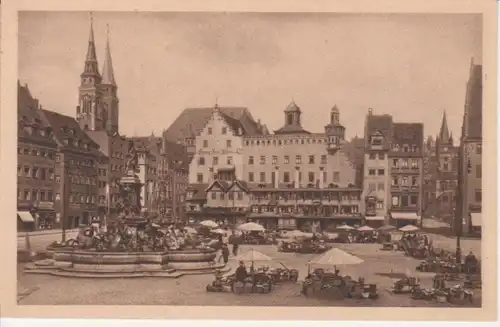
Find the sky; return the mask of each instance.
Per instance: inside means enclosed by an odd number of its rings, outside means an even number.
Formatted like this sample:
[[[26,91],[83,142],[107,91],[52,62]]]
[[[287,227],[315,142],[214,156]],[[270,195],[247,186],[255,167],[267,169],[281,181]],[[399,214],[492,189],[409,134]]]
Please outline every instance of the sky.
[[[364,118],[369,108],[376,114],[392,114],[396,122],[423,122],[425,135],[436,135],[440,128],[442,113],[446,110],[449,127],[457,139],[460,135],[466,87],[471,59],[481,64],[482,50],[482,21],[480,15],[464,14],[354,14],[256,13],[92,12],[99,65],[102,71],[108,23],[111,51],[120,102],[120,132],[129,136],[158,135],[172,123],[185,107],[214,106],[245,106],[272,131],[284,125],[284,108],[293,100],[302,110],[302,126],[312,132],[322,132],[329,118],[330,109],[336,104],[348,138],[363,135]],[[40,101],[44,108],[75,117],[80,79],[87,49],[91,14],[87,12],[20,12],[19,17],[19,78]]]

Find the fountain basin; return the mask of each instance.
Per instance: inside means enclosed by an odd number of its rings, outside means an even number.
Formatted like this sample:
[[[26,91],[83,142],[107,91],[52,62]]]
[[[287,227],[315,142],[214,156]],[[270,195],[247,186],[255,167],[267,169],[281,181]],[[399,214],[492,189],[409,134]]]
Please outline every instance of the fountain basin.
[[[194,249],[139,252],[120,252],[85,250],[66,247],[52,247],[47,249],[52,255],[52,260],[39,261],[27,267],[26,272],[31,273],[50,274],[59,276],[78,277],[108,277],[112,278],[137,277],[177,277],[189,274],[211,274],[218,270],[227,270],[226,265],[215,264],[216,250],[212,249]]]

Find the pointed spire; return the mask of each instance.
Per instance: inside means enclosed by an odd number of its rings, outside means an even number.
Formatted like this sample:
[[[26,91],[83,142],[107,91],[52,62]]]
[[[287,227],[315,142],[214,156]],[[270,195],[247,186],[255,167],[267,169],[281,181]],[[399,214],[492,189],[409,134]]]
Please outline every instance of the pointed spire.
[[[97,61],[96,50],[94,36],[93,21],[93,17],[91,12],[90,17],[90,29],[88,45],[88,49],[86,59],[86,61]]]
[[[446,111],[444,111],[442,121],[441,127],[439,135],[439,138],[441,142],[448,142],[449,138],[450,140],[450,135],[447,123]]]
[[[107,34],[106,51],[104,63],[103,68],[103,77],[102,84],[113,85],[117,86],[116,85],[113,68],[109,42],[109,25],[106,25],[107,29]]]

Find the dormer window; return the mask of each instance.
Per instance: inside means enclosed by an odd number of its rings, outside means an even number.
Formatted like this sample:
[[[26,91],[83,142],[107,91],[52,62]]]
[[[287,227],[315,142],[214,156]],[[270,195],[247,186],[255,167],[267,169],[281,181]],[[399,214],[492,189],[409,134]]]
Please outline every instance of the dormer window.
[[[384,139],[380,136],[373,136],[371,140],[371,145],[374,146],[382,146],[383,140]]]

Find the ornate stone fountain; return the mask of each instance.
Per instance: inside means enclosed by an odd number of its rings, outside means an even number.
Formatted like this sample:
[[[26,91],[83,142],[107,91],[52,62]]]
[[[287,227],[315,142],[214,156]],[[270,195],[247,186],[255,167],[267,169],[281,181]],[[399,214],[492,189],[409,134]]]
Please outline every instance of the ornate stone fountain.
[[[27,266],[26,273],[50,274],[59,276],[78,277],[107,277],[115,278],[148,276],[163,277],[179,277],[186,274],[196,274],[213,273],[217,270],[229,270],[223,265],[215,264],[216,250],[208,247],[194,247],[188,248],[179,244],[178,239],[170,233],[159,231],[152,222],[145,218],[141,211],[141,190],[143,186],[137,174],[138,170],[138,159],[136,150],[132,145],[129,151],[127,163],[127,174],[121,178],[119,185],[119,220],[107,228],[107,232],[100,233],[90,227],[81,231],[77,239],[69,240],[63,244],[57,243],[48,247],[47,251],[52,255],[52,259],[42,260]]]

